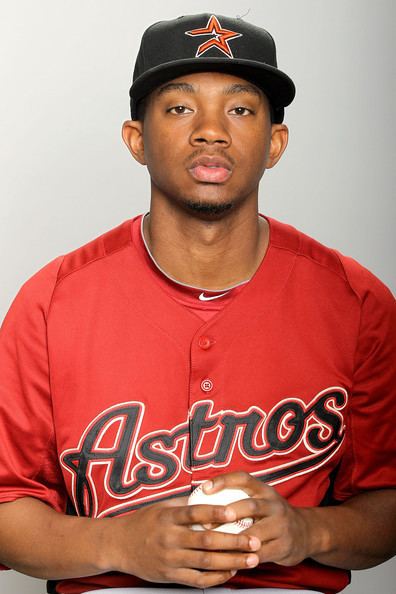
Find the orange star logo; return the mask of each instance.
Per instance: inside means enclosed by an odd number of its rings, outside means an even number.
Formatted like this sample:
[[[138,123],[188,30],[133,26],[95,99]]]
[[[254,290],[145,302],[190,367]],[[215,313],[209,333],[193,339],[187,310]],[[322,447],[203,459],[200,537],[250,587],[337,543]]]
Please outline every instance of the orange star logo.
[[[219,21],[215,15],[212,15],[207,24],[206,28],[197,29],[185,32],[186,35],[193,36],[211,36],[211,38],[203,43],[199,46],[195,57],[199,57],[201,56],[212,47],[216,47],[228,57],[233,59],[233,55],[228,41],[242,36],[242,34],[229,30],[223,29]]]

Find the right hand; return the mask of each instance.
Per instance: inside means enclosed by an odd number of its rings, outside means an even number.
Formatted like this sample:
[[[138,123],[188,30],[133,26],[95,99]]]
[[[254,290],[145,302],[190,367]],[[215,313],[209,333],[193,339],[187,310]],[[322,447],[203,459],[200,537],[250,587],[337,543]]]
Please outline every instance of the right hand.
[[[108,529],[112,532],[108,549],[109,557],[108,570],[131,574],[148,581],[165,583],[170,582],[198,588],[206,588],[227,582],[240,569],[255,567],[260,562],[256,553],[262,544],[256,537],[239,534],[227,534],[210,530],[196,531],[191,529],[191,524],[222,524],[236,519],[235,512],[222,506],[202,505],[187,506],[187,498],[177,498],[141,508],[129,515],[106,520]]]

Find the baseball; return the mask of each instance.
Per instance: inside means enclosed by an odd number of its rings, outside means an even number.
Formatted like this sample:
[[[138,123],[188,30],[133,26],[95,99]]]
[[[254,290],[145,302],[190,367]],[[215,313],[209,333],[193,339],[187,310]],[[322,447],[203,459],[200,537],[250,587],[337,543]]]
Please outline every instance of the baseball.
[[[225,505],[244,499],[249,498],[249,495],[245,491],[238,489],[227,488],[212,494],[206,494],[203,490],[201,484],[190,494],[188,501],[189,505],[205,504],[212,505]],[[227,533],[237,534],[250,527],[253,523],[253,519],[248,517],[220,525],[212,530]],[[191,526],[193,530],[206,530],[201,524],[195,524]]]

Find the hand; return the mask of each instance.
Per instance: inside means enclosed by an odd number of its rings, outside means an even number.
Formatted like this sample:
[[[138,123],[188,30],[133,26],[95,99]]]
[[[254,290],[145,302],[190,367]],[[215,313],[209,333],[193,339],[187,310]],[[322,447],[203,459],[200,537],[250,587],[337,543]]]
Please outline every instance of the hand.
[[[270,486],[263,483],[246,472],[232,472],[217,477],[203,485],[204,491],[209,494],[227,488],[237,488],[242,489],[250,495],[251,499],[245,499],[227,506],[226,509],[235,511],[237,518],[252,517],[255,522],[250,528],[245,530],[241,534],[258,538],[260,542],[260,548],[256,551],[260,562],[272,562],[286,566],[294,566],[311,555],[310,547],[311,543],[310,525],[308,521],[309,509],[298,508],[291,505]]]
[[[192,531],[191,524],[217,524],[236,520],[236,512],[224,506],[194,505],[189,507],[185,498],[176,498],[142,508],[130,515],[108,520],[107,527],[110,531],[110,539],[106,538],[108,555],[106,571],[118,571],[135,575],[148,581],[165,583],[170,582],[200,588],[206,588],[224,583],[232,577],[238,569],[244,569],[257,565],[260,558],[253,552],[260,548],[260,542],[257,537],[244,534],[234,535],[211,531]]]

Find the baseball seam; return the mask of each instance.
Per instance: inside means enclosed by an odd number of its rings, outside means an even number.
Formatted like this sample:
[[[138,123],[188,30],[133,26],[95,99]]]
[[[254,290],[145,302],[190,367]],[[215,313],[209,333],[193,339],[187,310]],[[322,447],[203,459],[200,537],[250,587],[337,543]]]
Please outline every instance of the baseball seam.
[[[240,519],[232,523],[235,524],[239,527],[243,528],[244,529],[249,528],[252,524],[252,520],[249,518],[242,518],[244,519]]]

